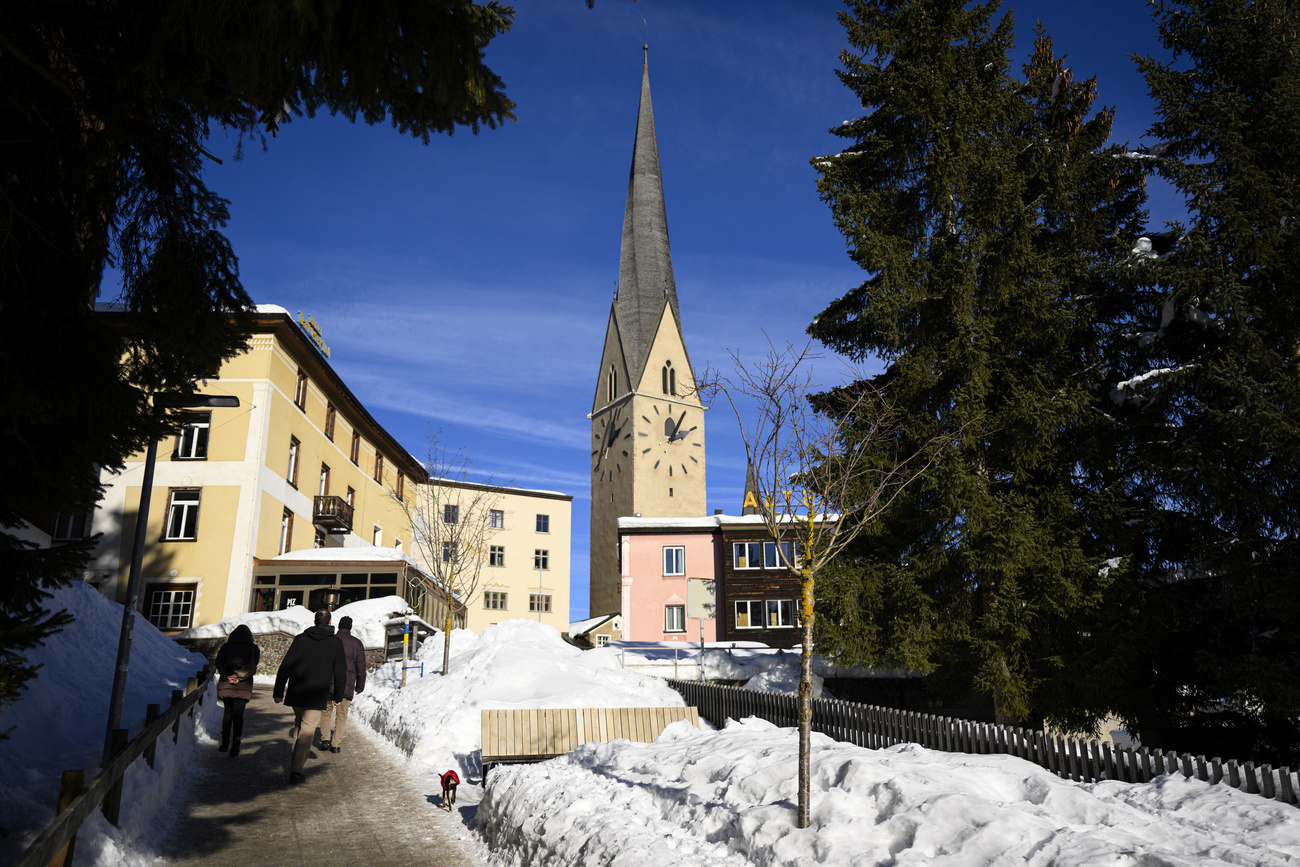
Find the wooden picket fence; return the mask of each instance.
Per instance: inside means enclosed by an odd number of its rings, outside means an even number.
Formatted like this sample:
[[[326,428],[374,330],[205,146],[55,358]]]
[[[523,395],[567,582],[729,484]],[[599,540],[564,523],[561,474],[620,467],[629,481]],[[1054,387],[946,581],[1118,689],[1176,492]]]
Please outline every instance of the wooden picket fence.
[[[1084,782],[1111,780],[1133,783],[1148,782],[1157,776],[1176,773],[1300,806],[1300,778],[1289,768],[1212,758],[1156,749],[1112,748],[1111,744],[1044,732],[829,699],[813,699],[812,731],[867,748],[878,749],[900,743],[915,743],[935,750],[976,754],[1008,754],[1042,766],[1059,777]],[[785,727],[798,726],[797,696],[689,681],[669,680],[668,684],[699,710],[700,716],[721,727],[726,720],[756,716]]]
[[[77,832],[83,823],[98,806],[107,820],[116,827],[119,823],[124,776],[128,767],[142,755],[152,769],[154,764],[157,739],[170,729],[173,743],[177,742],[182,719],[188,714],[192,731],[195,704],[200,704],[213,673],[210,664],[189,679],[185,690],[173,690],[170,709],[160,713],[160,704],[147,705],[145,724],[136,737],[128,742],[126,729],[115,729],[112,738],[112,757],[92,782],[86,787],[84,770],[63,771],[56,816],[10,867],[42,867],[47,864],[62,867],[72,864]]]

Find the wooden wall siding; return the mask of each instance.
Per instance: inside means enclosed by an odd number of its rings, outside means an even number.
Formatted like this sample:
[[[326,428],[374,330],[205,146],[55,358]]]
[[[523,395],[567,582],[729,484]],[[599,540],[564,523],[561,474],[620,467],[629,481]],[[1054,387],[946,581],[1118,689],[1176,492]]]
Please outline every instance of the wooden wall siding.
[[[1038,764],[1058,776],[1080,782],[1113,780],[1130,783],[1150,782],[1156,776],[1179,773],[1214,784],[1220,784],[1300,807],[1300,778],[1293,769],[1245,761],[1229,760],[1144,748],[1112,749],[1111,744],[1049,733],[827,699],[813,699],[812,729],[835,739],[875,750],[899,743],[916,743],[935,750],[976,754],[1007,754]],[[668,684],[699,710],[701,716],[720,727],[729,719],[758,716],[780,726],[797,727],[797,698],[790,695],[669,679]]]
[[[483,765],[506,761],[523,761],[560,756],[588,742],[608,742],[616,738],[651,743],[672,723],[685,719],[698,727],[699,714],[695,707],[654,707],[650,708],[587,708],[506,710],[481,710],[481,760]]]
[[[764,531],[747,529],[741,532],[723,533],[720,545],[720,563],[718,597],[722,615],[719,621],[718,641],[760,641],[772,647],[791,647],[800,642],[798,626],[770,629],[766,627],[740,629],[736,628],[735,602],[748,599],[788,599],[797,604],[800,597],[800,586],[798,578],[787,570],[761,569],[735,569],[733,543],[771,541],[771,536]]]

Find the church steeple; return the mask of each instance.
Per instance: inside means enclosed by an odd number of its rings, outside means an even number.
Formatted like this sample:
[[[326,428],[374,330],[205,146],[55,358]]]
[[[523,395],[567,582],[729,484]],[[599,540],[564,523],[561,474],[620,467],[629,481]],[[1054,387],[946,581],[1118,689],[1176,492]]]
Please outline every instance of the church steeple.
[[[629,367],[639,375],[644,363],[647,349],[655,337],[665,301],[670,307],[680,330],[680,318],[670,253],[665,204],[652,106],[647,55],[644,66],[634,150],[629,180],[621,247],[616,315],[628,356]]]

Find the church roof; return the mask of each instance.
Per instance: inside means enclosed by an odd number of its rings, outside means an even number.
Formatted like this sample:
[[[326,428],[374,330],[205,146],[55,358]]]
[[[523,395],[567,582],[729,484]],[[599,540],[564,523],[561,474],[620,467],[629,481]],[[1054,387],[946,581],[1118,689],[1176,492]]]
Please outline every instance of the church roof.
[[[680,331],[680,319],[669,245],[665,205],[652,106],[647,62],[644,66],[634,150],[630,174],[622,237],[617,298],[614,306],[630,369],[638,377],[643,367],[648,349],[654,338],[665,303],[671,306],[673,317]]]

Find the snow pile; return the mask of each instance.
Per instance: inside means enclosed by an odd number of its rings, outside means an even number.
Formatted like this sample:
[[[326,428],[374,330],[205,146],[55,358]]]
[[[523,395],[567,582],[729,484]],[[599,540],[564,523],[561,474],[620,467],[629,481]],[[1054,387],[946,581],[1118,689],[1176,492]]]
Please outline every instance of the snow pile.
[[[747,689],[789,694],[797,694],[801,676],[799,662],[785,662],[774,665],[747,681],[743,686]],[[816,674],[812,674],[812,698],[820,698],[824,696],[823,684],[825,680]]]
[[[1057,865],[1300,864],[1300,810],[1256,796],[1176,776],[1143,785],[1071,783],[1014,757],[940,753],[909,744],[876,752],[813,734],[811,827],[795,829],[797,732],[751,718],[716,732],[700,731],[685,723],[671,725],[654,745],[622,741],[590,745],[543,764],[506,766],[494,771],[476,819],[499,864],[632,865],[639,867],[781,867],[812,864]]]
[[[303,606],[293,606],[281,610],[257,612],[238,615],[216,623],[191,628],[180,633],[178,639],[217,638],[227,636],[239,625],[247,625],[254,635],[281,632],[296,636],[314,624],[314,613]],[[382,623],[391,618],[407,614],[412,610],[401,597],[395,595],[354,602],[341,606],[334,611],[331,623],[336,626],[344,615],[353,618],[352,634],[368,648],[384,647],[385,641],[385,628]]]
[[[0,767],[5,768],[5,785],[0,788],[0,825],[10,833],[0,839],[0,863],[12,860],[53,818],[62,771],[86,768],[88,785],[99,770],[123,611],[123,606],[107,599],[92,586],[78,582],[54,592],[47,604],[49,610],[67,609],[76,621],[25,655],[28,660],[42,665],[35,680],[27,682],[19,701],[0,712],[0,729],[13,728],[7,740],[0,741]],[[125,777],[121,830],[108,824],[99,811],[93,812],[78,835],[77,857],[116,863],[130,853],[133,841],[148,829],[156,814],[167,805],[194,742],[192,738],[181,738],[176,746],[166,737],[159,739],[155,770],[140,759],[132,764]],[[172,689],[183,689],[208,660],[177,645],[143,618],[136,616],[122,723],[134,735],[142,727],[147,703],[169,707]],[[201,728],[217,703],[213,692],[195,712]]]
[[[660,679],[619,669],[619,653],[606,649],[584,651],[566,644],[552,626],[522,619],[502,621],[476,635],[466,629],[452,632],[449,676],[441,676],[443,649],[442,632],[423,643],[415,659],[424,664],[423,678],[417,670],[407,670],[407,687],[401,689],[401,661],[387,663],[369,676],[365,692],[355,697],[350,710],[406,753],[415,762],[437,772],[456,766],[463,780],[478,776],[482,709],[531,708],[683,706],[683,699]]]

